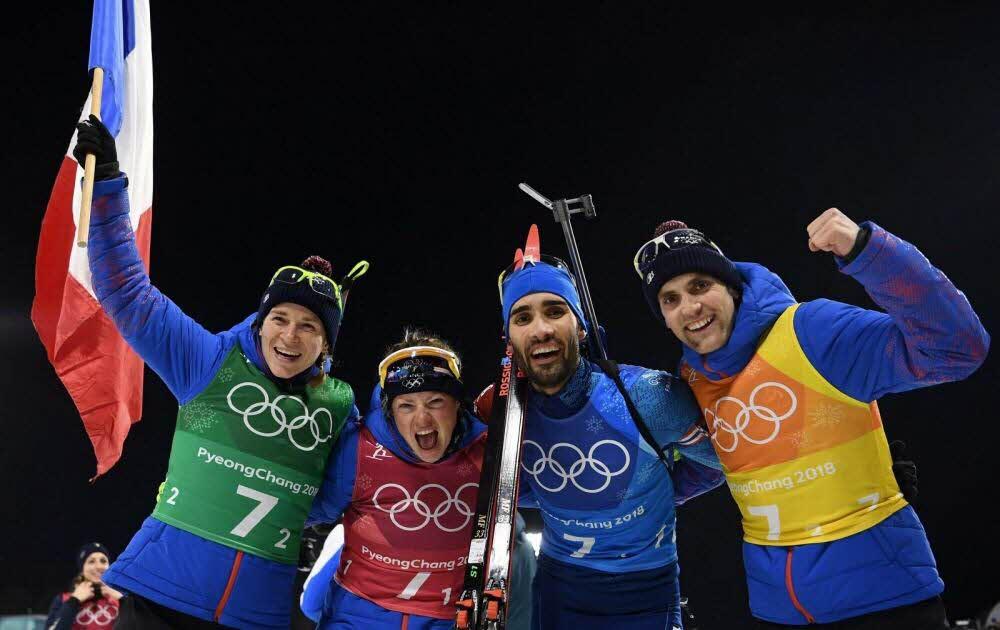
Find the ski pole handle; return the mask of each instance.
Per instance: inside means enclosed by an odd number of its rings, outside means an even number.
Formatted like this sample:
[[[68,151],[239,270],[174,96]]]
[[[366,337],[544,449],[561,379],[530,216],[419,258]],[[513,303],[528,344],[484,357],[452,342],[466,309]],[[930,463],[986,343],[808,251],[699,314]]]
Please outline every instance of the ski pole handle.
[[[549,209],[552,209],[553,205],[551,201],[545,197],[526,183],[519,183],[518,188]]]
[[[553,212],[557,222],[561,224],[570,255],[570,260],[577,282],[577,290],[580,295],[585,314],[590,325],[589,343],[594,357],[602,361],[608,358],[599,333],[600,329],[583,266],[572,225],[571,212],[568,200],[561,199],[554,202]],[[584,212],[585,216],[596,216],[590,195],[585,195],[572,201],[586,200],[579,212]],[[589,215],[586,210],[589,206]]]

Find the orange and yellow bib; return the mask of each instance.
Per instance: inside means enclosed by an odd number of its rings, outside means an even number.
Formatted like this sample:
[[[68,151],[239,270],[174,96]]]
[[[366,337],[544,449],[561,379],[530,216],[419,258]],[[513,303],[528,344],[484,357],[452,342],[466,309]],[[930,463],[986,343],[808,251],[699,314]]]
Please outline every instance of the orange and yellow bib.
[[[712,382],[685,365],[682,369],[699,402],[714,447],[724,467],[730,489],[742,513],[745,541],[756,544],[785,546],[834,541],[868,529],[906,505],[892,472],[889,450],[876,402],[867,403],[847,396],[828,382],[806,358],[792,324],[797,304],[785,310],[745,368],[735,376]]]

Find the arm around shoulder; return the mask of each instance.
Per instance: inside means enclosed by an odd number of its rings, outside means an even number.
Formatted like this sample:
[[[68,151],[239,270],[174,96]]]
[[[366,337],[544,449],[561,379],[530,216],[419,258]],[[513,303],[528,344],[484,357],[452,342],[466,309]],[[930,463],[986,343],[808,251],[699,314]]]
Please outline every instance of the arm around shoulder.
[[[722,467],[703,429],[700,425],[702,416],[696,399],[689,386],[682,380],[664,371],[648,370],[635,381],[629,390],[638,411],[660,446],[678,449],[682,456],[703,465],[718,470]]]
[[[349,417],[329,456],[323,480],[306,521],[306,526],[322,523],[333,523],[341,519],[352,500],[356,475],[358,443],[361,425],[355,407],[353,417]]]

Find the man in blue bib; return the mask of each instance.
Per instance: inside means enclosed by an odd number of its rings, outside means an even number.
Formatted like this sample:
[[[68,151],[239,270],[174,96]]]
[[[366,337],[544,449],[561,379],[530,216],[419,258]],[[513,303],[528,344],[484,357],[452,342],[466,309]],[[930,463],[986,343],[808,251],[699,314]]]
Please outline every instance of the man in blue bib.
[[[675,497],[675,483],[656,450],[643,439],[614,380],[581,353],[581,344],[589,333],[573,277],[558,258],[526,256],[500,277],[505,331],[529,383],[521,464],[521,505],[539,507],[545,524],[533,591],[533,628],[621,628],[642,629],[681,628],[674,505],[687,497]],[[702,431],[695,426],[701,416],[690,390],[669,373],[623,364],[620,369],[624,385],[660,449],[683,454],[684,469],[695,482],[690,497],[721,483],[720,465]]]

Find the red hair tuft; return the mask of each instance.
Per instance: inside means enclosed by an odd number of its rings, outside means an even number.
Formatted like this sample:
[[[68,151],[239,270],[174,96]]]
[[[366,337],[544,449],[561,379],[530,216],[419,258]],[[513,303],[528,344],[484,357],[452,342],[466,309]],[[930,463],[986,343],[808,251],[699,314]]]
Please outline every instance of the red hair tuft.
[[[301,267],[307,270],[319,273],[330,278],[332,275],[332,266],[330,262],[319,256],[314,255],[309,257],[302,262]]]

